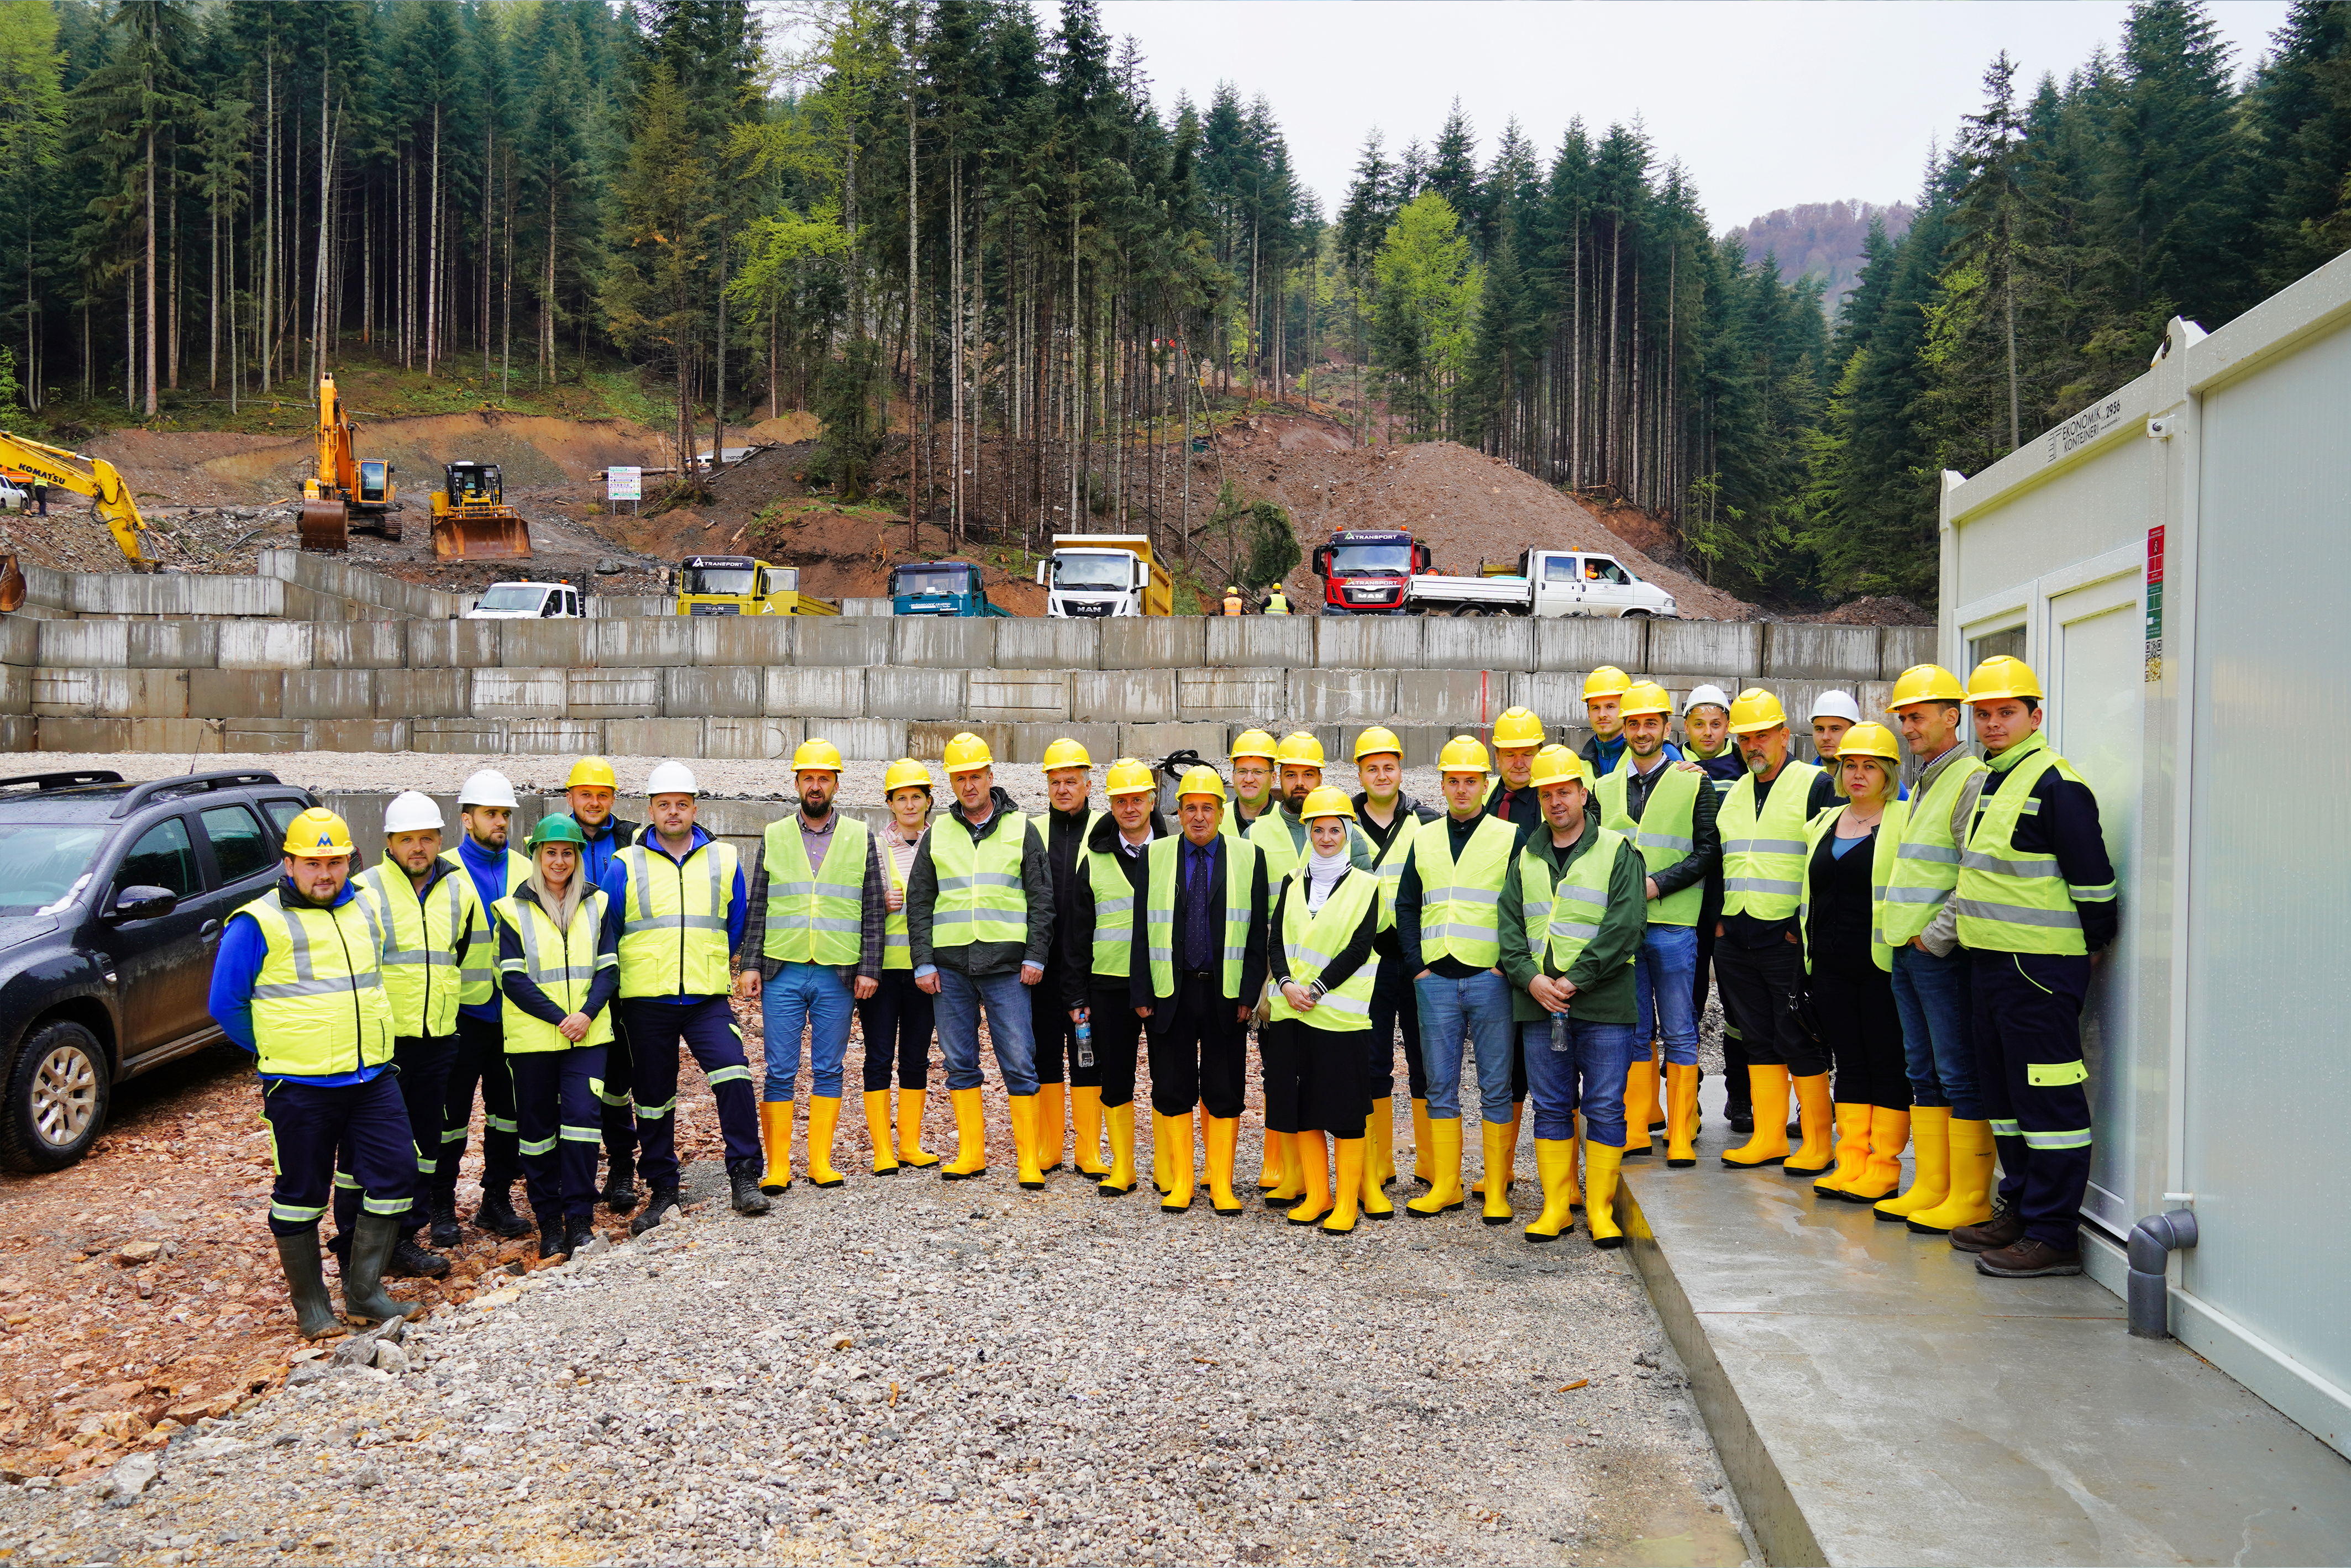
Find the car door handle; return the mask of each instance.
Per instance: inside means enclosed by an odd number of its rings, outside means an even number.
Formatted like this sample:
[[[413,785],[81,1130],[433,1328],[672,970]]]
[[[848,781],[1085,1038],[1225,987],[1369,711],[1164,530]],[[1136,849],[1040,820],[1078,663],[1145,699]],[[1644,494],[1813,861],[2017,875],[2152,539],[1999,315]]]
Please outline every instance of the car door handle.
[[[200,938],[207,942],[217,940],[221,934],[223,928],[222,922],[216,919],[207,919],[200,929]]]

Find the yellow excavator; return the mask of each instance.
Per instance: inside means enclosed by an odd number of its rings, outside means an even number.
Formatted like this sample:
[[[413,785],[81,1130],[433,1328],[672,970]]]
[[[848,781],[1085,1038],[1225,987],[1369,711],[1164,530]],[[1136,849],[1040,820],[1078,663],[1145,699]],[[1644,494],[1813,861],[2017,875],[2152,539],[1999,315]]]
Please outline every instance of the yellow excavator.
[[[402,535],[392,464],[382,461],[357,461],[352,440],[359,427],[349,419],[331,375],[322,375],[318,391],[318,462],[316,473],[304,481],[303,503],[297,524],[300,548],[319,552],[346,551],[353,527],[397,542]]]
[[[147,527],[122,477],[110,462],[0,431],[0,465],[26,473],[37,482],[90,497],[133,571],[154,572],[158,563],[144,550],[141,540]],[[0,556],[0,612],[13,612],[24,603],[27,586],[14,552]]]

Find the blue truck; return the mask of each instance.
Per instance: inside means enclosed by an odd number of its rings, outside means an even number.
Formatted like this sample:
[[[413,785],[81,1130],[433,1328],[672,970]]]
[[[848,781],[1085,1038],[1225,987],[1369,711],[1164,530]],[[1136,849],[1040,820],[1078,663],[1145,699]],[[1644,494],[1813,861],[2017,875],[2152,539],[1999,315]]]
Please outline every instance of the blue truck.
[[[888,586],[894,616],[980,617],[1010,618],[1011,612],[988,601],[983,589],[980,568],[973,563],[959,561],[906,563],[891,568]]]

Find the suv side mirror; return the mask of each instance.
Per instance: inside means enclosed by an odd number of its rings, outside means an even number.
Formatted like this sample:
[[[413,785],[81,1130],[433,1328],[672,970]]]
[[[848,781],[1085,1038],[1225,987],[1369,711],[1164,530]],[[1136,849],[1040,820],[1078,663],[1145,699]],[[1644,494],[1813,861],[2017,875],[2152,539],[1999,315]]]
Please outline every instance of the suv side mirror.
[[[133,885],[120,890],[106,918],[112,922],[126,922],[158,919],[170,915],[176,908],[179,896],[164,888],[145,885]]]

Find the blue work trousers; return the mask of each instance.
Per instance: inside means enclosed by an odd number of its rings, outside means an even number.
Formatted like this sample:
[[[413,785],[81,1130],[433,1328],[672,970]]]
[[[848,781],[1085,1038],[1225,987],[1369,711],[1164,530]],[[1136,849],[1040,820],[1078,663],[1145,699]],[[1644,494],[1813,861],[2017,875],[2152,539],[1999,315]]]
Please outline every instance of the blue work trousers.
[[[713,1093],[724,1143],[726,1168],[730,1174],[760,1170],[764,1163],[743,1041],[726,995],[696,998],[627,999],[619,1003],[631,1043],[640,1147],[639,1168],[655,1192],[678,1188],[680,1170],[675,1140],[679,1048],[681,1041],[701,1068]]]
[[[766,1074],[761,1098],[768,1103],[790,1103],[796,1099],[804,1032],[807,1035],[814,1096],[836,1099],[841,1096],[844,1061],[854,1009],[852,969],[805,962],[785,962],[761,990]]]
[[[441,1146],[434,1157],[432,1188],[436,1193],[453,1193],[468,1140],[475,1089],[478,1085],[485,1119],[482,1185],[485,1194],[507,1195],[520,1173],[510,1077],[506,1068],[502,1022],[461,1012],[457,1020],[456,1046],[447,1072],[440,1130]]]
[[[1669,1064],[1697,1065],[1698,1033],[1697,1013],[1691,1009],[1698,957],[1698,938],[1695,927],[1652,924],[1647,929],[1635,957],[1637,1054],[1654,1039],[1664,1042],[1664,1061]]]
[[[1892,992],[1903,1034],[1907,1070],[1915,1104],[1927,1106],[1949,1106],[1954,1117],[1969,1120],[1985,1119],[1976,1064],[1970,958],[1963,948],[1942,959],[1908,944],[1893,950]]]
[[[588,1218],[597,1199],[596,1168],[601,1130],[601,1095],[607,1068],[606,1046],[582,1044],[558,1051],[514,1053],[508,1058],[519,1127],[519,1151],[528,1200],[542,1233],[558,1231],[563,1218]]]
[[[1576,1137],[1576,1112],[1583,1111],[1584,1137],[1592,1143],[1622,1148],[1625,1143],[1624,1088],[1635,1052],[1636,1025],[1578,1021],[1569,1017],[1564,1050],[1553,1050],[1551,1020],[1527,1022],[1520,1027],[1533,1106],[1534,1138],[1559,1141]]]
[[[411,1131],[418,1180],[413,1191],[421,1196],[430,1189],[441,1145],[438,1137],[450,1068],[457,1047],[455,1035],[395,1037],[393,1059],[399,1091]],[[357,1149],[348,1134],[337,1152],[338,1173],[333,1208],[337,1237],[350,1235],[361,1205],[362,1190],[355,1172]],[[413,1205],[402,1219],[403,1231],[411,1233],[425,1225],[427,1215],[423,1205]]]
[[[616,1004],[608,1009],[613,1023],[613,1038],[606,1044],[602,1087],[599,1090],[600,1112],[603,1145],[613,1173],[623,1178],[633,1172],[637,1145],[633,1101],[631,1089],[633,1080],[633,1064],[626,1031]]]
[[[977,1032],[984,1009],[997,1063],[1008,1096],[1035,1096],[1040,1086],[1035,1070],[1029,988],[1022,983],[1019,970],[975,978],[942,967],[935,971],[941,987],[935,1000],[937,1033],[950,1091],[977,1089],[982,1085]]]
[[[262,1114],[269,1134],[274,1180],[268,1225],[274,1235],[291,1236],[316,1230],[346,1180],[354,1228],[359,1210],[398,1217],[408,1215],[419,1189],[416,1150],[394,1067],[363,1084],[327,1086],[284,1079],[263,1085]],[[338,1172],[339,1149],[349,1163]]]
[[[1427,1116],[1432,1119],[1461,1119],[1459,1087],[1465,1039],[1472,1045],[1483,1121],[1507,1125],[1512,1114],[1514,1051],[1518,1032],[1512,1017],[1511,990],[1505,977],[1489,970],[1462,979],[1427,972],[1414,981],[1420,1022],[1423,1063],[1427,1085]]]
[[[2022,1219],[2026,1235],[2064,1252],[2078,1250],[2079,1216],[2092,1167],[2092,1127],[2079,1024],[2092,966],[2087,956],[1977,951],[1971,965],[1975,1035],[1982,1066],[1981,1095],[2001,1161],[2000,1198]]]

